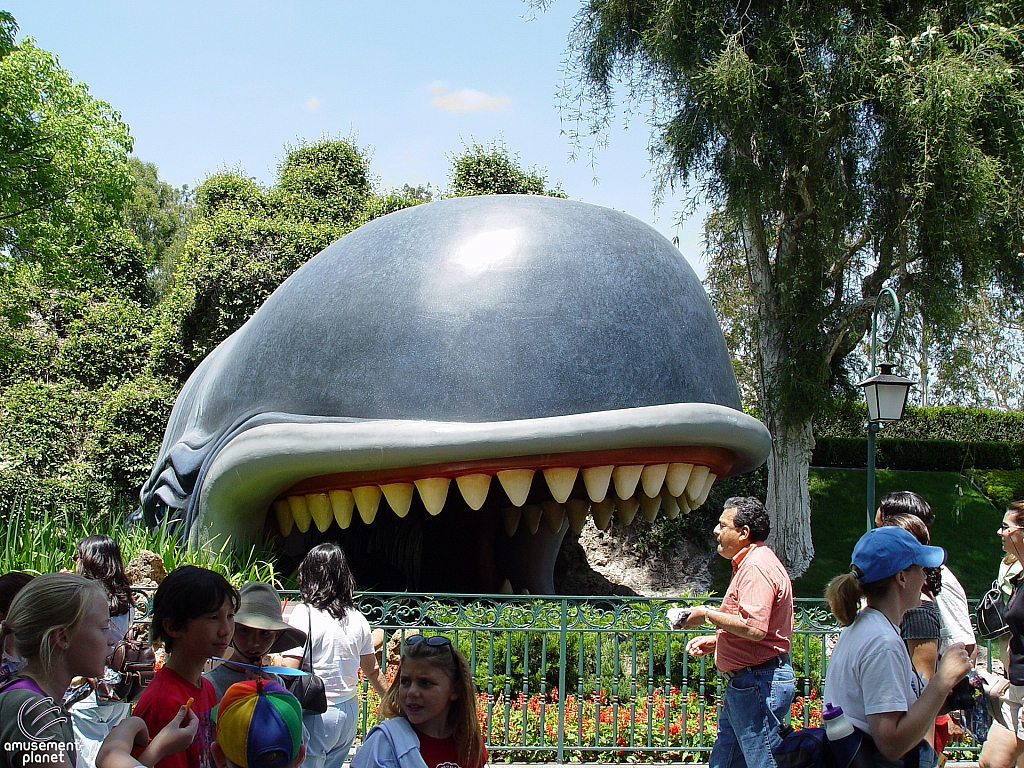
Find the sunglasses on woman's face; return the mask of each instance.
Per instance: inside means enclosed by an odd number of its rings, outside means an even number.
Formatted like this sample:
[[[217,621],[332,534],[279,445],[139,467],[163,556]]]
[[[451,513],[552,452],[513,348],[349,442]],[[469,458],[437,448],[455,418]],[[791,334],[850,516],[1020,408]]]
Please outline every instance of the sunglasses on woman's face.
[[[405,638],[405,644],[408,646],[415,645],[421,642],[425,642],[427,646],[436,647],[446,646],[451,647],[451,642],[449,638],[440,635],[427,637],[421,634],[414,634]]]

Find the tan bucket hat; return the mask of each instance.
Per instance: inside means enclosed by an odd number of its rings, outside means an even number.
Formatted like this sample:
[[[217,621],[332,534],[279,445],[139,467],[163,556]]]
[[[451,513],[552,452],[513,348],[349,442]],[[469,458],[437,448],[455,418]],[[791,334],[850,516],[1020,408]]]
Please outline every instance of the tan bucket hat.
[[[254,581],[244,584],[239,591],[241,604],[235,614],[235,623],[263,630],[284,630],[282,634],[269,650],[272,654],[306,645],[307,633],[282,621],[282,604],[276,590],[269,584]]]

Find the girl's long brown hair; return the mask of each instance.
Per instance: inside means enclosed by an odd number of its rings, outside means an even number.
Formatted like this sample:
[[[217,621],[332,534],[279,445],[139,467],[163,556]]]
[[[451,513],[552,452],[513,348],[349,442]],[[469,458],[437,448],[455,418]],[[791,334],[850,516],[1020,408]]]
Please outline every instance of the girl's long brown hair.
[[[478,768],[482,763],[482,739],[476,707],[476,690],[471,671],[465,658],[454,645],[432,646],[423,640],[417,643],[405,646],[397,674],[381,702],[381,712],[386,719],[403,715],[399,699],[402,670],[406,660],[424,660],[436,667],[449,677],[458,696],[451,704],[448,716],[448,724],[452,729],[452,734],[461,763],[469,768]]]
[[[112,617],[124,615],[130,611],[131,601],[131,588],[124,569],[122,554],[117,544],[109,535],[97,534],[80,539],[76,546],[76,555],[84,577],[101,581],[105,587],[108,594],[108,606]]]

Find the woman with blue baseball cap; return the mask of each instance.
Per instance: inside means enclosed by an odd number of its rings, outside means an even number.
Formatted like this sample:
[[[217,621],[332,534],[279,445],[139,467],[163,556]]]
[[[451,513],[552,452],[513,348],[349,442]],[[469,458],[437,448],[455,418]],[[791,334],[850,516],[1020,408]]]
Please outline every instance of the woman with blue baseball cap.
[[[942,548],[921,544],[910,532],[898,527],[884,527],[871,530],[858,541],[853,551],[851,572],[831,580],[825,595],[833,613],[844,628],[829,661],[824,700],[842,708],[847,719],[872,740],[877,751],[874,759],[877,766],[903,766],[903,756],[918,750],[921,768],[937,764],[937,755],[930,749],[916,750],[921,741],[931,738],[936,716],[953,687],[970,670],[970,661],[962,643],[948,647],[927,686],[914,669],[899,629],[904,613],[919,605],[925,580],[924,567],[938,568],[946,557]],[[858,611],[862,597],[867,606]]]

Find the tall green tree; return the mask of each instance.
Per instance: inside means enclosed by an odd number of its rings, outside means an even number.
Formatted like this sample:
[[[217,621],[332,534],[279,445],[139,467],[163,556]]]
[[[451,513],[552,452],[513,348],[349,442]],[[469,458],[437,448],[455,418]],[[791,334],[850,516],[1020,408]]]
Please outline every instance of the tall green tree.
[[[994,279],[1018,286],[1024,274],[1020,198],[1024,153],[1021,4],[971,1],[966,3],[755,0],[738,4],[727,0],[588,0],[581,11],[569,44],[570,104],[585,105],[576,115],[580,137],[601,136],[613,113],[619,83],[637,98],[653,100],[653,156],[664,185],[680,185],[712,204],[720,234],[710,239],[726,246],[709,253],[750,304],[746,318],[760,412],[772,434],[767,505],[773,516],[772,542],[794,575],[804,572],[812,557],[807,476],[815,413],[842,371],[843,361],[863,337],[878,290],[889,279],[900,292],[915,291],[926,322],[940,328],[951,323],[965,294]]]
[[[168,292],[173,277],[174,267],[181,253],[185,238],[187,217],[191,202],[191,195],[187,185],[179,189],[160,179],[157,167],[152,163],[145,162],[134,156],[128,159],[134,182],[133,196],[125,204],[123,218],[125,225],[133,232],[145,251],[151,270],[151,283],[156,296],[161,297]]]
[[[122,206],[131,193],[133,181],[126,158],[133,144],[127,126],[109,105],[93,97],[83,83],[76,83],[53,54],[37,48],[30,38],[15,43],[17,25],[9,13],[0,14],[0,248],[17,259],[53,262],[65,256],[69,248],[95,245],[95,237],[119,218]]]

